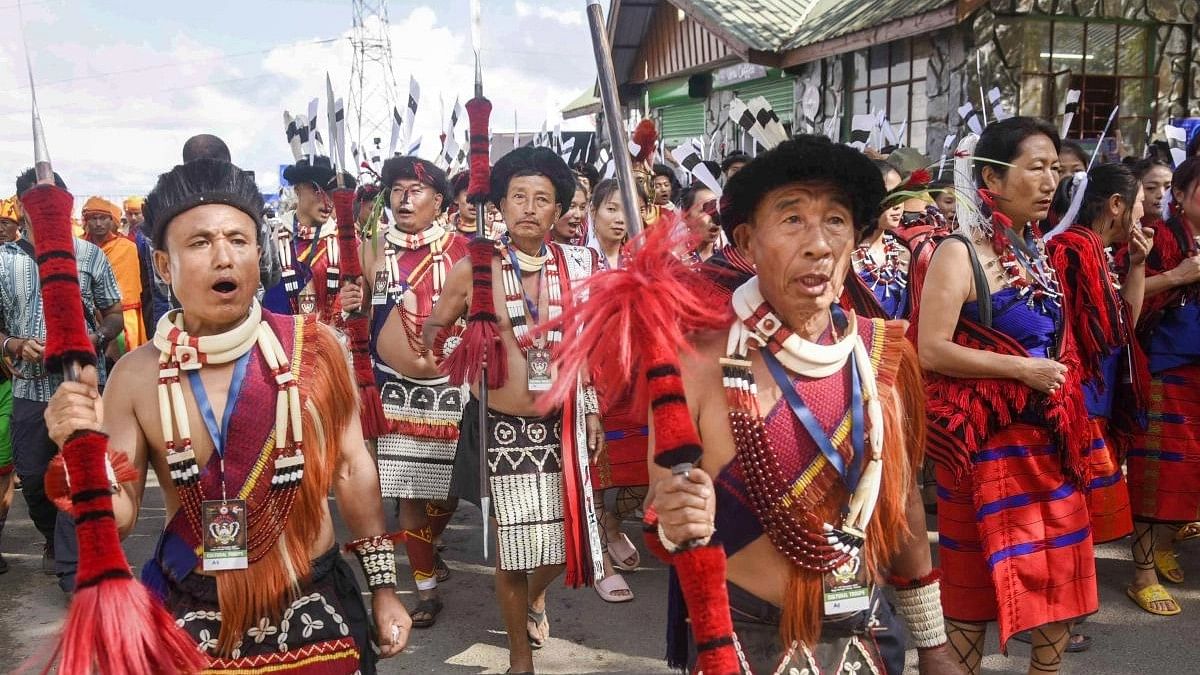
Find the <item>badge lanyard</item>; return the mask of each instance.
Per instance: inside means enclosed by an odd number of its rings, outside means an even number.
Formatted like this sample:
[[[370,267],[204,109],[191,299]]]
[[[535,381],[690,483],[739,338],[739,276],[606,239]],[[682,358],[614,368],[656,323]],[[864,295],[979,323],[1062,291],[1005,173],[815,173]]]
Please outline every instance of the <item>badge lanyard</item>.
[[[529,316],[532,321],[531,328],[539,323],[540,312],[538,304],[533,302],[525,291],[523,283],[521,283],[521,272],[518,259],[516,253],[511,244],[511,240],[506,239],[505,243],[509,256],[512,267],[516,273],[517,279],[527,310]],[[547,290],[544,286],[545,282],[544,265],[543,269],[539,270],[538,275],[539,297],[539,303],[543,296],[547,295]],[[544,244],[539,255],[546,255],[547,249]]]
[[[253,349],[236,360],[221,425],[218,429],[216,419],[198,370],[188,371],[188,378],[197,406],[214,445],[214,450],[217,455],[221,483],[221,501],[227,501],[225,478],[224,458],[231,417],[241,390],[245,377],[250,355]]]
[[[763,348],[760,352],[773,378],[782,391],[784,397],[796,419],[800,422],[831,465],[838,471],[850,492],[854,491],[861,476],[861,462],[865,444],[864,411],[859,374],[854,354],[850,356],[852,397],[851,406],[852,425],[851,437],[854,454],[852,465],[848,468],[842,455],[838,452],[814,415],[795,388],[784,367],[769,350]]]

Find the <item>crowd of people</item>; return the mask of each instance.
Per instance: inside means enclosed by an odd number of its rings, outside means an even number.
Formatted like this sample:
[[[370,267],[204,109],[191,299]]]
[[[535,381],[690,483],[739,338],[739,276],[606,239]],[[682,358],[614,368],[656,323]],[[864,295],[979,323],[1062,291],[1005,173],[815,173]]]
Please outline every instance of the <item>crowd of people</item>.
[[[449,571],[439,540],[462,499],[481,507],[494,535],[496,603],[507,633],[511,673],[530,673],[552,629],[545,595],[558,578],[616,604],[636,600],[624,577],[652,553],[671,565],[667,663],[706,672],[903,672],[906,648],[916,647],[920,673],[979,673],[987,625],[1031,645],[1030,672],[1058,673],[1065,653],[1090,647],[1084,619],[1098,609],[1094,544],[1130,538],[1129,600],[1153,615],[1181,613],[1166,585],[1185,582],[1173,546],[1200,529],[1200,185],[1200,142],[1177,167],[1160,145],[1122,163],[1099,163],[1045,121],[1015,116],[966,137],[942,172],[809,134],[704,166],[721,184],[707,184],[642,141],[631,158],[636,195],[587,163],[570,166],[550,148],[523,146],[495,160],[486,190],[426,159],[398,155],[353,176],[322,155],[298,153],[283,175],[290,186],[279,214],[267,209],[252,174],[238,168],[219,137],[196,135],[146,197],[83,200],[74,252],[89,338],[99,358],[73,382],[42,366],[47,330],[34,247],[47,193],[28,169],[0,208],[0,528],[17,482],[44,545],[42,570],[72,593],[80,554],[58,448],[83,429],[108,435],[115,520],[123,535],[134,529],[151,469],[167,503],[166,526],[140,576],[200,651],[207,671],[300,670],[371,673],[438,621]],[[396,549],[406,554],[416,601],[406,609],[397,595]],[[337,545],[329,494],[353,541]],[[631,517],[645,522],[644,543],[621,531]],[[937,555],[927,543],[927,512],[936,513]],[[340,549],[359,559],[366,595]],[[642,121],[634,136],[654,135],[653,121]]]

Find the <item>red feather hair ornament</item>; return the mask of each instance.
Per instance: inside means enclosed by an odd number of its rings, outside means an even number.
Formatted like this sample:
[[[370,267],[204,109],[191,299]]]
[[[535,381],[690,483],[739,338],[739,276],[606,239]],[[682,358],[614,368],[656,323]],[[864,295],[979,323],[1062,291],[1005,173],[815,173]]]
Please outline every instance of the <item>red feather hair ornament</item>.
[[[631,142],[638,147],[638,151],[634,156],[635,161],[646,161],[649,157],[656,147],[659,136],[656,126],[653,120],[647,118],[641,120],[637,125],[631,135]]]

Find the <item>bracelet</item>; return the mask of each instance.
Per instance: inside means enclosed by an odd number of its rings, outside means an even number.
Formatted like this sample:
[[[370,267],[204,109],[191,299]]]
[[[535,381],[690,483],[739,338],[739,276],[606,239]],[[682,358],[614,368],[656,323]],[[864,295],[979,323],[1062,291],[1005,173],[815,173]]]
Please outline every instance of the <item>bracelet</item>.
[[[661,543],[668,553],[674,554],[683,550],[687,550],[704,546],[710,543],[715,530],[706,537],[690,542],[683,546],[678,545],[667,538],[660,521],[657,526],[657,531],[659,539]]]
[[[928,649],[941,646],[948,642],[940,596],[940,581],[934,580],[925,585],[896,588],[897,608],[904,617],[916,647],[920,649]]]
[[[0,345],[0,355],[9,356],[7,347],[10,341],[16,339],[22,339],[11,335],[6,337]]]
[[[355,554],[358,559],[367,580],[368,588],[373,591],[383,588],[395,588],[397,584],[397,577],[395,563],[395,545],[393,539],[385,534],[358,539],[346,544],[345,549]]]
[[[583,407],[585,415],[599,415],[600,409],[597,392],[594,386],[589,385],[583,388]]]

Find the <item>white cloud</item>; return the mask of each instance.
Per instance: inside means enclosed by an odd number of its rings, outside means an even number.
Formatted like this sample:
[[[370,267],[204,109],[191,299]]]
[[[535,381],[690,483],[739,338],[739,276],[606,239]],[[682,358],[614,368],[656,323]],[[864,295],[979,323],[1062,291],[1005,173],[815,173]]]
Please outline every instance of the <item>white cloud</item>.
[[[517,16],[522,18],[535,16],[539,18],[548,19],[567,26],[582,26],[584,22],[584,12],[575,9],[557,10],[543,5],[535,7],[522,0],[516,0],[514,6]]]
[[[172,36],[168,52],[137,41],[110,39],[99,45],[63,41],[35,46],[35,75],[40,63],[57,65],[56,78],[39,78],[39,97],[52,159],[80,202],[93,192],[114,198],[151,190],[157,175],[179,162],[182,142],[195,133],[212,132],[227,140],[237,164],[256,171],[263,191],[276,189],[278,165],[291,162],[282,124],[282,111],[303,112],[312,97],[323,99],[319,125],[324,136],[325,73],[331,73],[336,95],[348,99],[353,56],[348,25],[336,41],[314,45],[313,38],[336,36],[332,31],[322,36],[285,36],[296,40],[263,53],[231,54],[219,44],[202,43],[184,34]],[[511,132],[515,109],[523,132],[540,128],[544,119],[553,128],[561,108],[594,80],[594,65],[562,46],[587,34],[544,25],[558,18],[540,13],[517,24],[490,29],[484,38],[484,87],[493,104],[492,131]],[[473,95],[473,57],[465,25],[452,28],[431,8],[423,5],[402,15],[393,9],[390,33],[398,101],[405,100],[410,73],[421,84],[422,98],[416,121],[417,133],[423,136],[422,156],[436,154],[442,121],[439,95],[449,110],[457,96],[464,102]],[[21,66],[0,69],[0,198],[12,192],[11,176],[31,164],[29,101],[19,40],[0,42],[0,61]],[[533,30],[548,40],[527,47],[519,40]],[[587,120],[569,120],[564,129],[587,128]],[[389,109],[370,111],[381,117],[390,117]],[[55,17],[41,17],[43,21],[54,25]],[[514,21],[490,16],[489,21]]]

